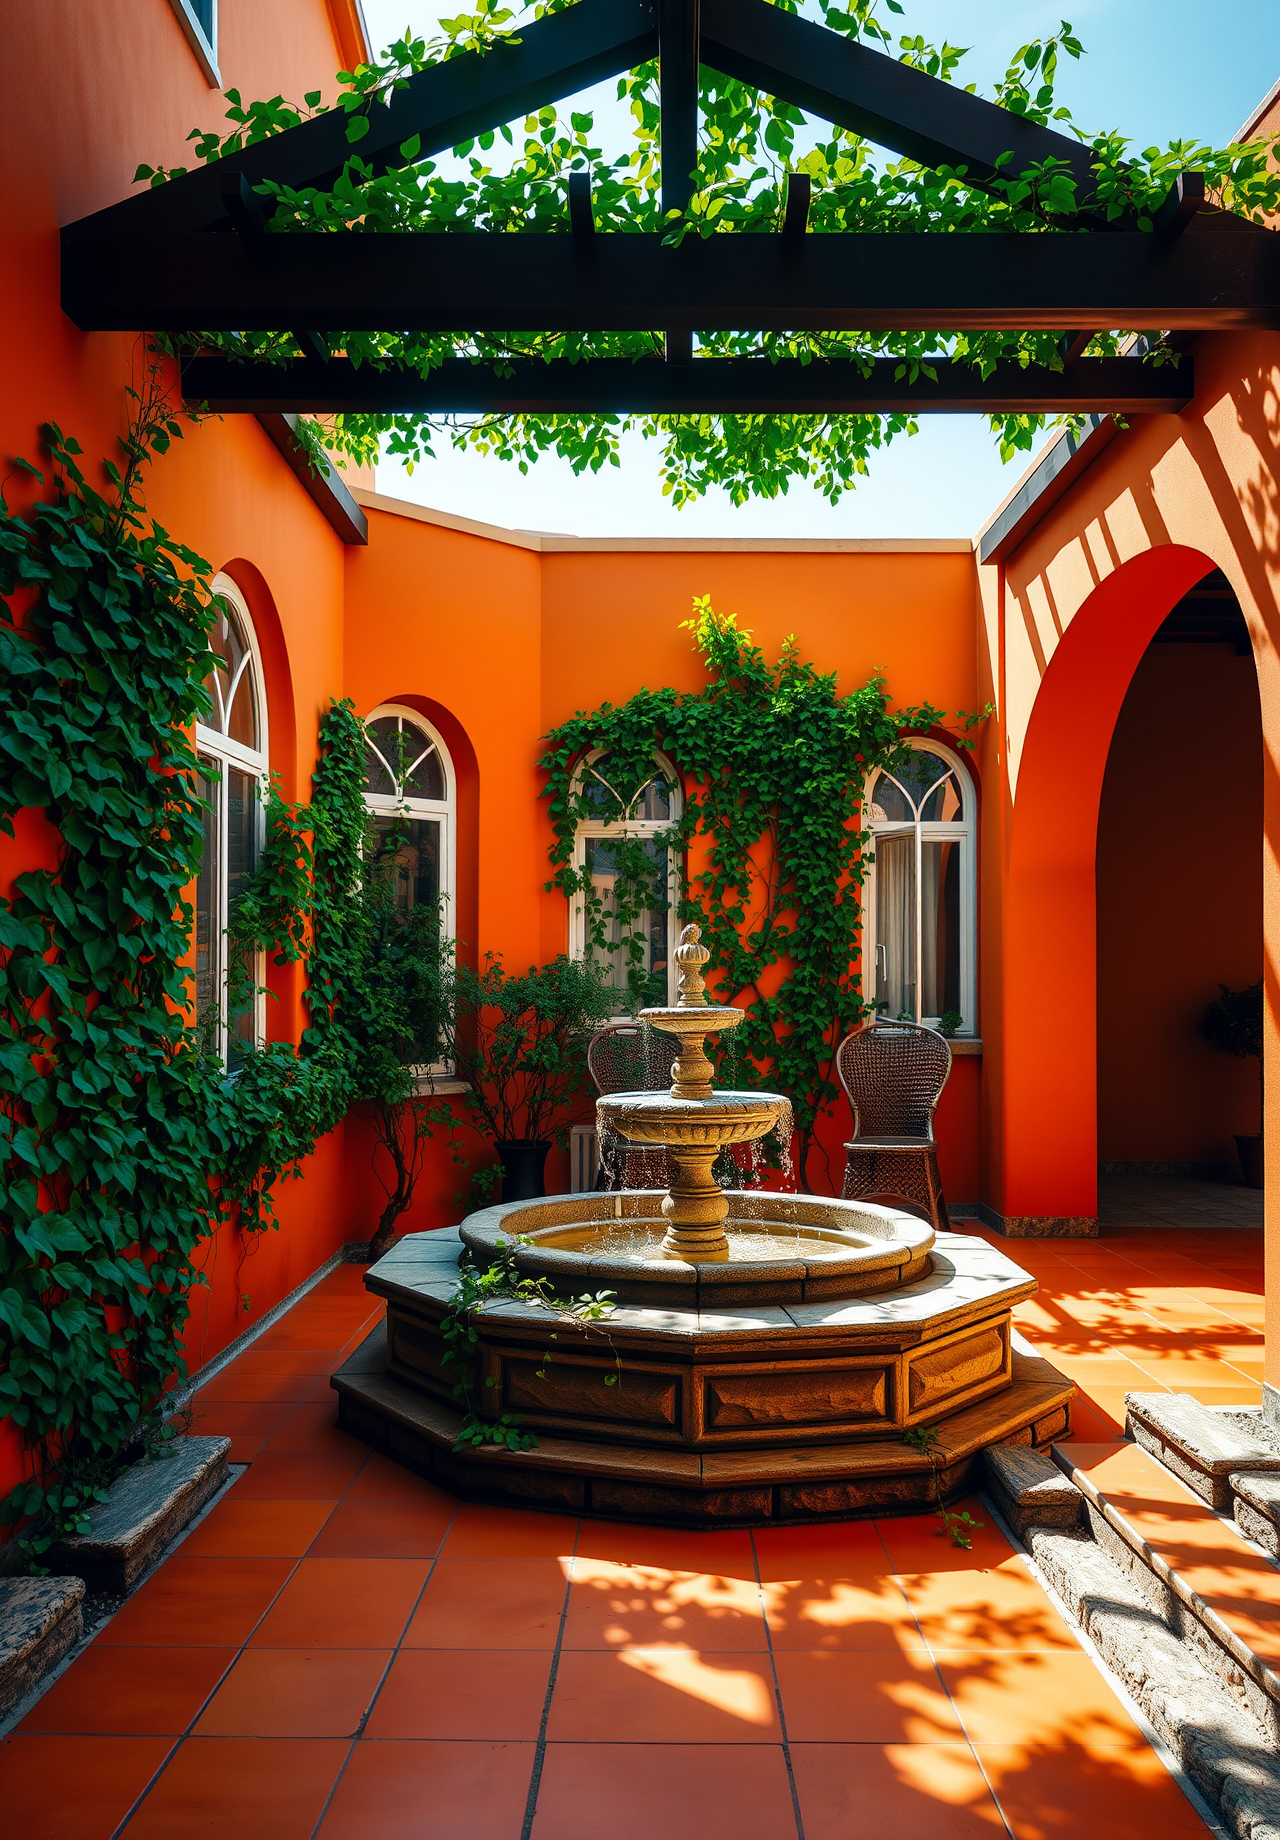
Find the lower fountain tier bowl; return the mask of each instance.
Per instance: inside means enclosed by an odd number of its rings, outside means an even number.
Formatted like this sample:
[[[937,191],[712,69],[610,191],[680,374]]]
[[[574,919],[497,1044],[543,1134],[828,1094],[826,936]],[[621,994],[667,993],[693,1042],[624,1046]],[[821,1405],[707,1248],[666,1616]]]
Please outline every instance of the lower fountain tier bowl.
[[[662,1145],[719,1146],[755,1140],[765,1135],[773,1126],[781,1109],[788,1103],[781,1095],[758,1092],[716,1091],[710,1099],[676,1099],[667,1091],[614,1093],[597,1099],[597,1117],[606,1120],[620,1135],[631,1141]]]
[[[715,1263],[690,1262],[660,1250],[668,1224],[661,1214],[662,1190],[635,1190],[513,1202],[474,1213],[462,1223],[461,1240],[481,1265],[490,1265],[504,1249],[514,1245],[514,1262],[525,1276],[549,1279],[555,1291],[576,1296],[608,1290],[618,1303],[683,1310],[755,1303],[784,1304],[862,1296],[896,1289],[928,1275],[933,1228],[913,1214],[867,1203],[754,1191],[727,1191],[729,1259]]]

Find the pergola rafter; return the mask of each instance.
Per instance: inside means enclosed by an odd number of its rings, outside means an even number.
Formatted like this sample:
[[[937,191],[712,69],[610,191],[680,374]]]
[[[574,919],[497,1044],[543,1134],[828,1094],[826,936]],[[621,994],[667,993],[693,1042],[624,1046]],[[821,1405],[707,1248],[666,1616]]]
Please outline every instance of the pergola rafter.
[[[156,326],[172,332],[289,331],[317,355],[281,368],[222,356],[191,361],[183,384],[189,398],[224,407],[466,411],[522,406],[547,414],[609,408],[680,412],[975,410],[997,413],[1181,407],[1190,395],[1190,360],[1156,373],[1138,357],[1077,362],[1088,334],[1100,330],[1280,328],[1280,234],[1209,208],[1188,174],[1152,230],[1099,225],[1084,208],[1076,233],[805,234],[807,195],[797,184],[780,234],[689,236],[677,247],[652,234],[595,233],[587,188],[578,184],[563,234],[267,233],[253,187],[269,178],[294,187],[332,185],[348,158],[344,113],[335,110],[68,226],[63,233],[63,306],[85,330]],[[463,55],[412,76],[373,116],[357,151],[376,172],[401,162],[400,144],[417,134],[422,159],[657,56],[661,72],[664,211],[688,206],[696,157],[699,62],[927,165],[962,170],[975,186],[1053,159],[1067,166],[1086,202],[1093,178],[1088,147],[761,0],[584,0],[520,30],[519,41]],[[867,375],[854,361],[691,360],[695,331],[1064,330],[1079,334],[1064,370],[1003,367],[984,381],[974,368],[938,363],[936,381],[878,360]],[[318,334],[363,330],[477,334],[521,331],[666,331],[666,362],[525,363],[509,378],[458,359],[430,375],[324,362]]]

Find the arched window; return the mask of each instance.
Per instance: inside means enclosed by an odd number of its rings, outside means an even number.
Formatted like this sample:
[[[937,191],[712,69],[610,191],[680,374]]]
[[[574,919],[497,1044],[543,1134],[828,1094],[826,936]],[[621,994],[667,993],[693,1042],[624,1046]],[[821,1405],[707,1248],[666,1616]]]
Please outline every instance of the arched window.
[[[873,833],[874,860],[867,882],[867,926],[864,933],[865,996],[881,1014],[935,1024],[947,1018],[960,1033],[976,1031],[975,829],[974,794],[969,775],[955,753],[931,741],[909,740],[895,769],[878,771],[869,781],[865,797],[865,824]]]
[[[450,927],[447,908],[454,886],[455,777],[452,762],[442,737],[424,717],[407,707],[383,705],[366,718],[366,806],[374,816],[375,827],[384,837],[393,832],[399,837],[394,862],[396,907],[405,912],[416,906],[445,902],[445,926]]]
[[[228,917],[257,862],[261,839],[262,811],[259,788],[268,770],[268,740],[261,660],[247,606],[231,578],[219,574],[212,583],[217,619],[208,636],[209,648],[219,660],[204,683],[214,707],[207,721],[196,725],[196,746],[200,764],[199,795],[206,801],[202,858],[197,878],[194,951],[196,1020],[205,1050],[218,1054],[231,1069],[264,1035],[259,965],[232,966],[227,949]]]
[[[579,889],[571,904],[570,949],[573,957],[600,956],[608,963],[621,1014],[676,1001],[672,948],[676,934],[676,908],[679,894],[677,853],[669,840],[682,811],[679,782],[671,763],[655,751],[656,775],[629,798],[610,782],[610,756],[599,749],[584,761],[578,785],[589,815],[578,824],[574,862]]]

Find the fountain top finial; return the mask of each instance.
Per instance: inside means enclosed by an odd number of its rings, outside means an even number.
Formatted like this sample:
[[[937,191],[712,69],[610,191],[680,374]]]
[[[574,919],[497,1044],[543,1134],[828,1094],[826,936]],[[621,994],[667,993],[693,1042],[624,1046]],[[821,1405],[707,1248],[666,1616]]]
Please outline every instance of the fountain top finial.
[[[692,923],[684,928],[674,954],[678,975],[678,1007],[682,1009],[707,1007],[704,982],[700,970],[711,958],[709,950],[700,944],[701,930],[699,925]]]

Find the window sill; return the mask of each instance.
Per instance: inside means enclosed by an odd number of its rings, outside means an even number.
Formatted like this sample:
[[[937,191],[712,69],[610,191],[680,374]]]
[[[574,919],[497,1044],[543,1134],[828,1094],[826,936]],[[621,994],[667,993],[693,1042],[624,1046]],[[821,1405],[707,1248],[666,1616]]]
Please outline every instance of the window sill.
[[[953,1055],[982,1057],[983,1053],[983,1042],[981,1038],[965,1036],[947,1038]]]
[[[416,1096],[436,1097],[459,1096],[465,1094],[469,1089],[466,1082],[452,1075],[434,1075],[422,1074],[417,1079],[414,1090]]]

